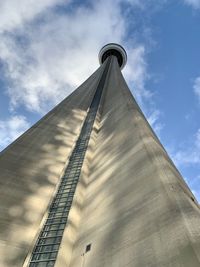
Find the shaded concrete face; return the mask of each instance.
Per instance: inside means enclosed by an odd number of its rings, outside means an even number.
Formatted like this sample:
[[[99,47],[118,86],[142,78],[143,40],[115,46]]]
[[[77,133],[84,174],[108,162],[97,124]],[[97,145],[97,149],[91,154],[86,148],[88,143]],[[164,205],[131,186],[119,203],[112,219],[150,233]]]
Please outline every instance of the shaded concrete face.
[[[70,155],[81,128],[89,106],[94,94],[96,88],[95,86],[101,75],[102,66],[79,88],[31,128],[0,154],[0,266],[5,267],[22,266],[27,256],[34,244],[41,227],[42,220],[53,196],[61,175]]]
[[[175,267],[200,266],[200,218],[199,207],[190,191],[153,132],[132,96],[123,78],[115,57],[113,57],[96,120],[94,124],[80,179],[74,197],[67,226],[65,230],[55,267],[130,267],[162,267],[166,266]],[[30,254],[38,235],[50,202],[79,134],[98,81],[104,69],[104,64],[83,85],[3,152],[0,156],[0,182],[1,186],[0,199],[0,266],[7,267],[15,267],[27,266]],[[86,247],[91,243],[91,250],[85,253]]]

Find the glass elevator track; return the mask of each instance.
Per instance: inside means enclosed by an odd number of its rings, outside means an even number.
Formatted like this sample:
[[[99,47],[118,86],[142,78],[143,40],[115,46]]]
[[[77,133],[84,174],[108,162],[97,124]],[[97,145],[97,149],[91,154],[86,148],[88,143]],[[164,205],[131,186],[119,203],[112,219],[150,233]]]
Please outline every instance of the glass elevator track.
[[[48,216],[42,229],[40,233],[37,241],[32,253],[31,259],[28,267],[52,267],[55,263],[65,227],[67,226],[68,215],[72,204],[73,198],[80,175],[85,155],[95,119],[99,105],[107,74],[110,63],[111,57],[107,61],[105,68],[101,77],[94,96],[79,136],[74,149],[69,159],[68,165],[66,168],[55,196],[53,200],[49,209]]]

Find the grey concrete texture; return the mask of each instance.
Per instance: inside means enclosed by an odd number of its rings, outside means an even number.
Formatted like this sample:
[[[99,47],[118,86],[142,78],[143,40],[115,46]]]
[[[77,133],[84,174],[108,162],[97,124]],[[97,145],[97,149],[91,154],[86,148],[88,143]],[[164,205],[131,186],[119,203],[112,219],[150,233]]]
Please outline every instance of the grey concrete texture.
[[[75,194],[55,266],[56,267],[186,267],[195,267],[200,266],[200,212],[198,203],[149,125],[125,83],[116,60],[113,56],[102,98],[84,162],[80,179]],[[48,207],[53,197],[60,178],[71,154],[96,88],[100,76],[104,68],[104,64],[79,88],[4,151],[0,154],[0,257],[0,267],[27,267],[31,252],[48,211]],[[91,250],[85,253],[87,244],[91,244]]]
[[[95,86],[101,75],[102,68],[100,68],[74,92],[57,106],[37,123],[3,151],[0,153],[0,267],[21,267],[30,254],[38,235],[49,205],[52,199],[59,181],[80,131],[89,106],[95,91]]]
[[[73,248],[72,258],[69,267],[167,267],[200,267],[200,210],[197,202],[178,171],[170,159],[149,125],[130,92],[122,76],[115,58],[111,67],[103,101],[98,134],[96,138],[94,152],[90,167],[88,182],[86,189],[84,205],[78,231],[78,236]],[[91,250],[85,254],[87,244],[91,244]]]

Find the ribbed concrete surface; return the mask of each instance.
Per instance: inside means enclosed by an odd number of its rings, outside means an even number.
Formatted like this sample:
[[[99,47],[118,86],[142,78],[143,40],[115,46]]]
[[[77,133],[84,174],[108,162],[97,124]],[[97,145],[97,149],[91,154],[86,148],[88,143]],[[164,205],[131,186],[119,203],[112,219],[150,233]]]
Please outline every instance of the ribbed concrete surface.
[[[200,212],[197,202],[192,200],[193,196],[150,128],[125,84],[116,61],[112,65],[112,69],[105,95],[99,130],[96,141],[94,157],[91,165],[89,181],[86,191],[86,197],[77,240],[74,246],[72,259],[69,267],[154,267],[200,267]],[[91,250],[84,254],[87,244],[91,244]]]
[[[54,193],[56,185],[62,173],[79,133],[89,105],[95,91],[95,86],[102,72],[102,67],[96,72],[79,88],[54,109],[35,125],[0,154],[0,267],[21,267],[33,245],[43,218]]]

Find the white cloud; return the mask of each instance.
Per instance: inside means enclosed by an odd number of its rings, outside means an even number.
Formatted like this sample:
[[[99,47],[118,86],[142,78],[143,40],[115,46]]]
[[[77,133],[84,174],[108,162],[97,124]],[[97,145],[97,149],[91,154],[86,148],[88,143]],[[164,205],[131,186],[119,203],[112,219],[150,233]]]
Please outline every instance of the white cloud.
[[[199,102],[200,100],[200,77],[197,77],[194,82],[193,88],[194,90],[194,92],[198,98]]]
[[[125,69],[124,74],[128,83],[129,83],[133,82],[134,92],[135,95],[139,102],[142,102],[142,98],[149,98],[152,96],[150,92],[149,91],[145,89],[145,82],[147,78],[148,80],[148,76],[146,68],[147,68],[147,64],[145,58],[145,49],[144,45],[139,45],[135,48],[130,49],[127,51],[128,55],[128,63]]]
[[[181,149],[174,153],[173,151],[169,151],[170,154],[174,161],[177,166],[182,167],[180,166],[185,166],[197,164],[200,164],[200,130],[199,128],[193,137],[193,139],[190,145],[186,144],[184,149]]]
[[[160,120],[161,112],[159,110],[155,109],[156,110],[152,111],[150,115],[147,119],[149,123],[152,127],[157,135],[158,136],[160,136],[160,133],[164,126],[164,124],[160,122]]]
[[[126,18],[122,16],[121,9],[121,0],[99,1],[87,6],[78,7],[74,9],[69,13],[60,13],[53,10],[47,9],[47,7],[53,8],[57,1],[53,0],[46,0],[39,4],[32,1],[27,5],[25,0],[20,2],[19,6],[13,1],[10,0],[11,9],[7,8],[7,4],[1,4],[4,10],[3,27],[8,30],[1,34],[0,57],[4,65],[6,78],[9,83],[8,93],[12,109],[16,109],[18,106],[23,105],[29,110],[44,113],[84,81],[98,66],[97,54],[101,46],[109,42],[118,42],[126,45],[124,40],[126,32]],[[140,100],[144,97],[150,97],[150,93],[143,87],[147,76],[145,56],[145,46],[142,44],[133,44],[128,49],[128,63],[125,74],[129,82],[134,82],[134,88],[136,96]],[[34,24],[38,14],[44,19]],[[138,1],[127,1],[134,5],[138,5]],[[10,13],[15,12],[14,18]],[[24,4],[22,9],[18,8]],[[11,21],[7,20],[11,16]]]
[[[200,0],[184,0],[185,3],[189,5],[195,9],[199,9],[200,7]]]
[[[40,1],[30,0],[29,1],[25,0],[8,0],[4,1],[1,1],[0,4],[1,15],[0,22],[0,32],[13,30],[21,26],[25,23],[30,21],[30,20],[34,19],[34,17],[40,14],[45,10],[52,7],[57,4],[64,2],[64,0],[44,0]]]
[[[121,0],[96,1],[92,2],[87,5],[81,5],[74,7],[70,6],[70,11],[61,12],[53,8],[58,4],[63,4],[66,11],[71,2],[64,0],[44,0],[39,3],[31,0],[28,4],[26,0],[17,1],[13,0],[9,0],[0,4],[3,16],[0,20],[1,24],[0,29],[0,59],[4,67],[4,71],[5,79],[8,85],[7,89],[7,93],[10,99],[10,106],[12,111],[21,106],[32,112],[45,113],[78,86],[99,66],[98,59],[98,53],[101,47],[109,42],[116,42],[121,44],[127,49],[128,59],[127,65],[124,70],[124,74],[126,79],[142,108],[147,107],[144,100],[147,100],[149,107],[153,101],[153,97],[149,90],[145,89],[145,83],[149,76],[147,72],[146,49],[144,43],[135,43],[134,40],[126,40],[128,23],[122,11],[121,4],[125,2]],[[156,109],[151,107],[150,109],[146,108],[146,113],[155,131],[159,134],[163,126],[159,121],[160,114]],[[126,0],[127,4],[144,9],[146,2],[135,0]]]
[[[16,115],[11,117],[6,120],[0,120],[0,150],[13,141],[19,136],[26,130],[28,129],[30,125],[29,124],[24,116]]]

